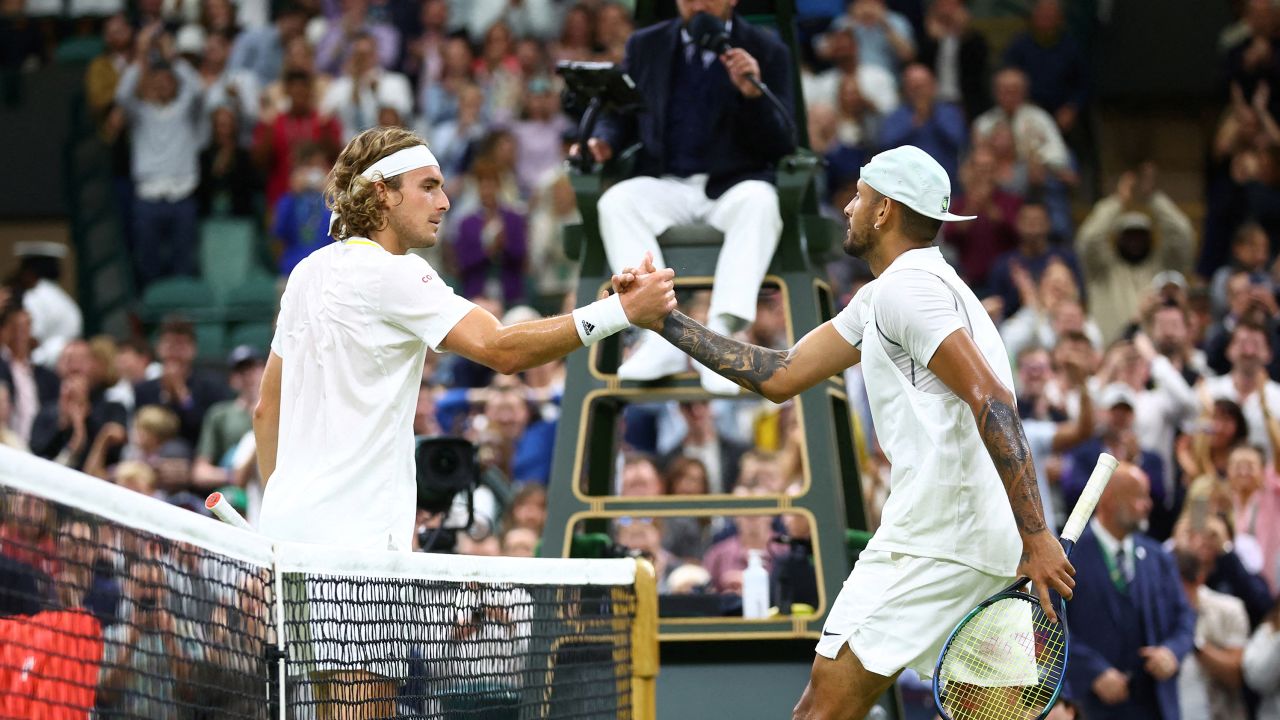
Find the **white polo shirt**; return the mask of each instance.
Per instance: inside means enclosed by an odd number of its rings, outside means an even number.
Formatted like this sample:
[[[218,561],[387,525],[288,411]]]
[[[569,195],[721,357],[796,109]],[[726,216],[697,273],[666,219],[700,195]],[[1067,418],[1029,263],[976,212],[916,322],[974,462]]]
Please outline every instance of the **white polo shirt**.
[[[394,255],[367,239],[354,238],[318,250],[295,267],[283,296],[272,351],[283,359],[279,439],[276,467],[263,496],[259,528],[265,535],[285,540],[375,549],[410,550],[415,517],[416,493],[412,423],[427,347],[437,348],[452,328],[476,306],[455,294],[426,261],[416,255]]]

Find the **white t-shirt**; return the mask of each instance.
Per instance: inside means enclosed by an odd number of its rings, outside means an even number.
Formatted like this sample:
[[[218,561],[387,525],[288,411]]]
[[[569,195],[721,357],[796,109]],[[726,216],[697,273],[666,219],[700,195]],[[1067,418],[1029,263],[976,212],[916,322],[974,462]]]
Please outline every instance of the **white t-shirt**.
[[[1227,399],[1239,404],[1248,426],[1247,442],[1264,449],[1268,462],[1274,461],[1273,452],[1267,432],[1258,391],[1251,394],[1242,404],[1231,374],[1229,374],[1207,378],[1204,383],[1208,392],[1213,399]],[[1280,416],[1280,383],[1268,379],[1263,390],[1267,400],[1267,407],[1273,417]]]
[[[888,345],[889,356],[901,372],[919,390],[934,394],[943,394],[951,391],[926,367],[939,346],[953,331],[962,328],[973,330],[958,297],[940,277],[926,270],[906,269],[885,276],[879,280],[875,310],[877,324]],[[869,310],[868,295],[860,291],[844,310],[833,319],[833,326],[845,340],[859,350],[862,346],[862,334]]]
[[[1246,720],[1248,714],[1241,691],[1224,686],[1212,679],[1199,661],[1196,652],[1190,652],[1184,657],[1178,676],[1178,696],[1183,718],[1212,718],[1216,720]],[[1197,590],[1198,609],[1195,629],[1197,645],[1207,644],[1226,649],[1244,649],[1249,639],[1249,623],[1244,603],[1238,598],[1201,586]]]
[[[415,516],[416,492],[412,423],[427,347],[436,349],[453,327],[476,306],[453,291],[426,261],[414,255],[394,255],[369,240],[355,238],[317,250],[294,269],[283,297],[272,351],[283,359],[279,440],[276,467],[263,495],[260,530],[268,536],[286,540],[375,549],[410,550]]]

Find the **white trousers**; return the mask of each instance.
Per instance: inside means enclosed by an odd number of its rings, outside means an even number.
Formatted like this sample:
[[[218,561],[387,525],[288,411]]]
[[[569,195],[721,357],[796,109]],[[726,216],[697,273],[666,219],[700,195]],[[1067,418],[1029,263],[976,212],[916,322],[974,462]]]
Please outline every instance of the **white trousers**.
[[[598,204],[600,229],[608,261],[614,272],[639,263],[646,251],[652,252],[656,267],[666,266],[656,238],[672,226],[704,222],[721,231],[726,238],[715,269],[709,315],[712,320],[722,320],[727,315],[749,323],[755,319],[758,292],[779,240],[782,224],[776,187],[765,181],[747,180],[733,186],[717,199],[710,199],[705,195],[706,175],[688,177],[635,177],[616,184],[604,193]]]

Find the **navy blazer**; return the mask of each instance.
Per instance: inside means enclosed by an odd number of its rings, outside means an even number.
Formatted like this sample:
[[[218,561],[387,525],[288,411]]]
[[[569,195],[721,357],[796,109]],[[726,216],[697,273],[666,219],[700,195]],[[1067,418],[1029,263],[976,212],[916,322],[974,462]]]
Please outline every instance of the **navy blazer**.
[[[744,180],[757,179],[775,183],[777,162],[795,149],[787,122],[766,97],[746,99],[732,84],[722,62],[712,63],[717,70],[714,107],[705,109],[716,117],[708,158],[707,197],[717,198],[732,186]],[[673,65],[681,40],[682,21],[678,18],[652,25],[634,33],[627,42],[622,65],[646,101],[646,109],[638,113],[620,117],[605,115],[594,133],[619,152],[639,141],[642,146],[637,155],[636,175],[664,175],[666,114],[671,88]],[[760,65],[761,79],[792,114],[794,93],[791,60],[787,48],[777,37],[734,14],[729,44],[747,51]]]
[[[1137,649],[1120,646],[1120,593],[1111,581],[1099,541],[1088,527],[1079,540],[1071,557],[1076,572],[1074,597],[1066,606],[1071,641],[1067,678],[1073,697],[1090,709],[1086,717],[1105,716],[1105,707],[1091,690],[1093,681],[1113,664],[1115,659],[1135,653]],[[1156,542],[1143,534],[1135,533],[1135,573],[1128,590],[1143,614],[1142,634],[1144,645],[1168,647],[1181,662],[1193,646],[1196,616],[1186,599],[1173,558]],[[1156,685],[1158,708],[1149,708],[1144,717],[1178,720],[1177,675]]]

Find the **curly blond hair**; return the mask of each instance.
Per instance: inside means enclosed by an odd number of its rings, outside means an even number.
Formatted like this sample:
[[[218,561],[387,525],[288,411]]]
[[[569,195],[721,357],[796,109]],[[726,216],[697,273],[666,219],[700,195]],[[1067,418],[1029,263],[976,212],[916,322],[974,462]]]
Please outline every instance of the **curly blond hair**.
[[[351,237],[367,237],[371,233],[386,226],[385,207],[378,202],[377,194],[371,190],[374,182],[361,176],[362,172],[379,160],[403,149],[427,143],[418,134],[398,127],[378,127],[364,131],[351,140],[339,156],[328,178],[325,190],[326,206],[339,217],[332,234],[335,240],[345,240]],[[381,179],[390,189],[399,190],[401,177]]]

